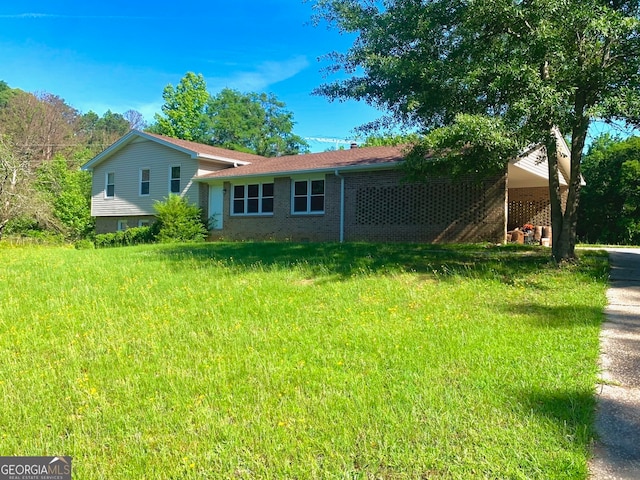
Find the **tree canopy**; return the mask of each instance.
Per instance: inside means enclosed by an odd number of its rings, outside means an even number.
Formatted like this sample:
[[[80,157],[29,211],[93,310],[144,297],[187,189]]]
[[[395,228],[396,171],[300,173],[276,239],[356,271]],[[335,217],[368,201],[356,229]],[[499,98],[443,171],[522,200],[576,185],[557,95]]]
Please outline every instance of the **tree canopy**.
[[[244,93],[226,87],[213,97],[206,91],[206,85],[203,76],[188,72],[175,89],[170,85],[165,88],[163,96],[165,103],[162,107],[163,115],[156,114],[156,123],[149,128],[154,132],[174,137],[270,157],[300,153],[309,148],[304,139],[293,133],[293,114],[287,110],[285,104],[272,94]]]
[[[554,257],[559,260],[572,258],[574,254],[581,173],[580,165],[589,125],[592,120],[633,122],[640,118],[640,42],[638,1],[583,0],[574,2],[559,0],[478,0],[471,2],[456,0],[316,0],[316,21],[325,20],[342,32],[358,34],[348,52],[328,54],[332,72],[345,71],[349,77],[320,86],[315,92],[333,99],[359,99],[386,110],[390,119],[419,129],[428,135],[408,163],[421,175],[433,166],[456,165],[466,161],[468,169],[495,172],[527,145],[538,142],[545,145],[549,157]],[[562,208],[556,153],[555,127],[571,137],[571,177],[566,208]],[[441,160],[425,164],[425,149]],[[459,152],[451,159],[451,149]]]
[[[170,84],[165,87],[162,95],[165,103],[161,106],[162,114],[155,114],[156,124],[151,126],[151,130],[157,133],[176,138],[204,143],[208,142],[208,123],[206,115],[206,109],[209,98],[209,94],[206,89],[206,83],[202,75],[188,71],[175,88]]]
[[[583,160],[583,168],[586,184],[583,190],[580,204],[578,233],[580,238],[590,242],[620,244],[637,244],[640,240],[640,137],[633,137],[623,140],[605,134],[597,138],[590,146]]]

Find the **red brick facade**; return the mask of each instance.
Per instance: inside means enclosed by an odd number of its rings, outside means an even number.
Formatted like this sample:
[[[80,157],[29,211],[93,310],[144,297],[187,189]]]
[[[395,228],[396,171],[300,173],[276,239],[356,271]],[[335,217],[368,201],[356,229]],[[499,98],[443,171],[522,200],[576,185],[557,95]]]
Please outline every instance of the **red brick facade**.
[[[402,183],[402,172],[392,170],[358,173],[344,173],[339,177],[331,173],[325,176],[325,212],[317,215],[297,215],[291,213],[291,178],[277,177],[274,182],[274,213],[268,216],[230,216],[230,195],[226,192],[224,199],[223,230],[212,232],[211,238],[238,240],[340,241],[341,183],[344,179],[344,241],[413,242],[431,242],[435,243],[483,241],[504,242],[506,227],[506,177],[497,177],[482,183],[475,182],[471,177],[454,182],[444,179],[436,179],[426,183]],[[225,191],[231,192],[231,183],[225,183]]]

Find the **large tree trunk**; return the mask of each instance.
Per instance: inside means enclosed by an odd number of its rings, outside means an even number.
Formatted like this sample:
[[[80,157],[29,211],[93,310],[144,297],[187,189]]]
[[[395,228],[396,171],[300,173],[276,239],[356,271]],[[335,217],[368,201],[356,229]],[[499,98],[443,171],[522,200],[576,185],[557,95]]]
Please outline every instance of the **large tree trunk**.
[[[575,259],[575,251],[577,227],[578,209],[581,185],[581,160],[586,138],[589,123],[587,117],[581,117],[576,123],[572,131],[572,142],[571,147],[569,188],[565,207],[562,211],[558,172],[557,149],[552,152],[551,140],[546,148],[549,154],[549,167],[551,208],[553,235],[552,255],[557,262],[570,261]]]
[[[549,193],[551,212],[552,240],[552,254],[557,260],[557,254],[560,247],[563,218],[562,204],[557,156],[558,147],[556,138],[553,130],[550,130],[550,134],[547,140],[546,145],[549,179]]]

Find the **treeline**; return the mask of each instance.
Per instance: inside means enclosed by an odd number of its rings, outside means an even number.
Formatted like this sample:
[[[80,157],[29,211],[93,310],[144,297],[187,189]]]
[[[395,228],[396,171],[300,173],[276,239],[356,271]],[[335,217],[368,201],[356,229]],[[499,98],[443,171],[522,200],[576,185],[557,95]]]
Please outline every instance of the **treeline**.
[[[578,238],[583,242],[590,243],[640,245],[640,137],[635,136],[624,139],[615,137],[609,134],[604,134],[594,140],[583,159],[582,168],[586,183],[581,192],[578,226]]]
[[[143,117],[139,112],[131,110],[122,114],[108,111],[101,116],[92,111],[83,114],[56,95],[49,93],[31,93],[10,87],[5,81],[0,81],[0,237],[4,234],[19,234],[28,236],[67,239],[78,239],[90,235],[93,230],[93,221],[90,215],[90,202],[91,180],[89,172],[80,171],[79,167],[132,128],[145,128]]]

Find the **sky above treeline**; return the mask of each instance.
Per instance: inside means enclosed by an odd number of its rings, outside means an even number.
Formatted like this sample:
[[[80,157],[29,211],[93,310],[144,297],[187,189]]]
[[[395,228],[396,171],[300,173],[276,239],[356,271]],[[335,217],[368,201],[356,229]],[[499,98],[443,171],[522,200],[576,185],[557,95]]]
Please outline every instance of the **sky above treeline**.
[[[140,111],[149,122],[162,106],[162,91],[167,84],[177,85],[187,71],[204,75],[210,93],[215,94],[226,87],[245,92],[273,93],[294,113],[295,133],[308,139],[313,151],[321,151],[354,139],[353,128],[381,117],[382,113],[360,102],[329,102],[326,98],[312,95],[313,89],[335,77],[326,77],[322,70],[331,63],[318,59],[332,51],[346,51],[355,39],[327,28],[326,24],[311,26],[312,3],[295,0],[242,0],[224,1],[200,0],[143,2],[115,0],[100,2],[68,0],[50,1],[24,0],[20,2],[3,2],[0,6],[0,78],[12,87],[31,92],[47,92],[60,96],[70,105],[83,113],[93,111],[100,115],[108,110],[119,113],[132,109]]]
[[[342,34],[324,24],[312,26],[313,1],[295,0],[232,0],[135,1],[23,0],[19,2],[3,2],[0,6],[0,78],[12,87],[35,93],[48,92],[59,96],[82,113],[93,111],[102,116],[108,109],[119,114],[131,109],[141,112],[149,123],[161,110],[163,89],[168,84],[177,85],[187,71],[203,74],[210,94],[215,94],[226,87],[244,92],[274,93],[294,115],[295,133],[307,139],[313,152],[347,145],[356,137],[354,128],[381,117],[383,113],[361,102],[329,102],[327,98],[311,95],[315,88],[338,77],[326,75],[323,71],[331,63],[321,58],[332,51],[345,52],[356,37]],[[596,122],[591,129],[590,140],[610,128]],[[613,134],[627,136],[629,132],[615,130]]]

